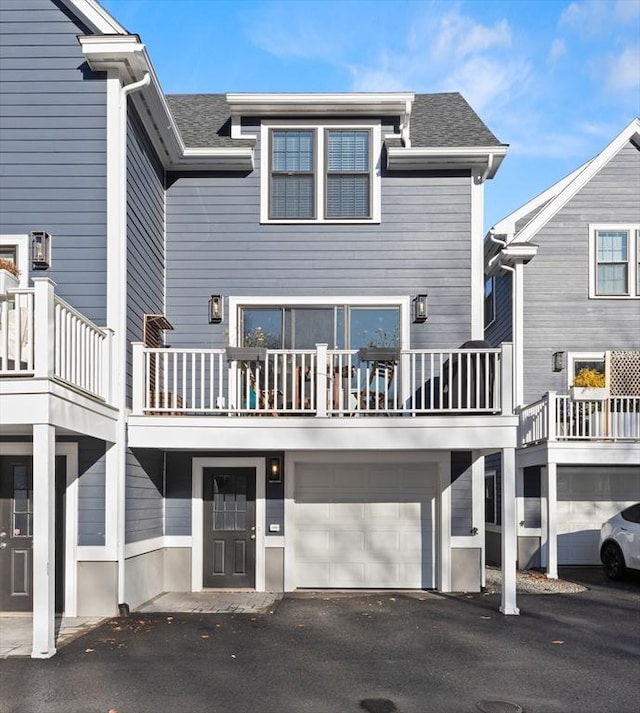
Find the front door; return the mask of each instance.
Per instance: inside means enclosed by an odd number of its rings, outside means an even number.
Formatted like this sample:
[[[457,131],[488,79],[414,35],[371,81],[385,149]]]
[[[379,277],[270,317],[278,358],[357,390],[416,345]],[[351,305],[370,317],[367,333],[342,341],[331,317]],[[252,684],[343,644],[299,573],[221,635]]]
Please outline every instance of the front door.
[[[228,467],[224,468],[206,467],[203,471],[204,540],[203,545],[203,586],[223,588],[255,588],[255,559],[256,553],[255,502],[256,470],[252,467]]]
[[[31,456],[7,456],[0,458],[0,611],[31,611],[33,602],[32,549],[33,519],[32,476]]]

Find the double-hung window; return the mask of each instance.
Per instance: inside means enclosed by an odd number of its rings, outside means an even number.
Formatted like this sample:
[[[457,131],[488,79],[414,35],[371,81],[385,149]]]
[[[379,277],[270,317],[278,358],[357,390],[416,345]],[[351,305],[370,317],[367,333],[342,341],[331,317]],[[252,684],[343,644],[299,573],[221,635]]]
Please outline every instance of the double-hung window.
[[[631,298],[640,296],[640,226],[636,225],[594,225],[590,226],[590,297]]]
[[[380,125],[344,125],[331,123],[308,125],[292,125],[284,122],[263,125],[261,137],[269,159],[262,162],[261,222],[323,223],[340,222],[380,222],[380,177],[377,170],[380,145]]]

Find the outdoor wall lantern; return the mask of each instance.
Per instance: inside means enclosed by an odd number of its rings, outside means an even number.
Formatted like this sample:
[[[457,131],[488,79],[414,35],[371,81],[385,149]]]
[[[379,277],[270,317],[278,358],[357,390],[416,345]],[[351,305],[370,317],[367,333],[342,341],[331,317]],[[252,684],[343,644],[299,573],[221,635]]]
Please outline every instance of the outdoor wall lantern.
[[[223,322],[223,299],[221,295],[211,295],[209,302],[209,324],[217,324]]]
[[[268,483],[280,483],[282,476],[281,460],[279,456],[271,456],[268,461],[269,464],[268,469]]]
[[[31,239],[31,256],[32,268],[35,270],[41,270],[48,269],[51,264],[51,237],[46,231],[32,231],[30,235]]]
[[[428,317],[428,296],[425,294],[420,294],[413,298],[413,323],[422,323],[426,321]]]
[[[554,353],[553,352],[552,365],[552,372],[561,372],[565,367],[565,351],[559,351]]]

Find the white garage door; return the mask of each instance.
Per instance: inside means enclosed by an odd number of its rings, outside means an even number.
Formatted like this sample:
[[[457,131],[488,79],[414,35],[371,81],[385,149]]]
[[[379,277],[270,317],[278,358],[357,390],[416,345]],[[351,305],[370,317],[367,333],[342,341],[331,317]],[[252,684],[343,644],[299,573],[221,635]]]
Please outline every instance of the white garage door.
[[[577,469],[566,472],[560,468],[558,472],[558,492],[557,513],[558,535],[558,563],[568,565],[592,565],[599,564],[599,533],[603,522],[629,505],[640,500],[640,474],[629,469],[621,470],[588,468],[581,471]]]
[[[295,473],[295,531],[294,535],[296,587],[316,588],[434,588],[434,515],[436,487],[436,467],[426,465],[298,464]]]

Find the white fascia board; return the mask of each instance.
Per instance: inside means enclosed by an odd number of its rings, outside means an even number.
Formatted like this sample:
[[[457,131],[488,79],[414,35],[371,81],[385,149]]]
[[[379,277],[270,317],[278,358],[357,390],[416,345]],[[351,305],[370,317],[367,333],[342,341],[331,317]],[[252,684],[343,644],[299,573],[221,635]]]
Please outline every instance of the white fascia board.
[[[90,27],[96,31],[105,34],[114,34],[125,35],[129,34],[99,3],[94,0],[62,0],[62,3],[77,17]]]
[[[485,178],[494,177],[504,158],[508,147],[503,145],[484,147],[387,147],[387,170],[424,170],[464,168],[484,170],[489,169]]]
[[[410,110],[415,97],[415,93],[228,93],[226,96],[232,116],[258,115],[263,116],[294,116],[299,115],[308,116],[315,114],[324,116],[349,114],[366,115],[405,115]]]
[[[607,163],[630,141],[640,142],[640,119],[636,118],[599,154],[583,167],[575,178],[564,187],[557,196],[553,199],[514,237],[513,241],[519,243],[528,241],[548,223],[550,219],[558,213]]]
[[[516,223],[532,211],[550,201],[563,190],[568,185],[589,165],[590,160],[553,185],[498,222],[490,229],[489,233],[498,236],[512,236],[515,232]]]
[[[132,95],[131,99],[135,104],[147,132],[165,168],[189,170],[253,170],[253,149],[247,146],[224,148],[189,148],[185,146],[144,44],[135,35],[115,36],[79,36],[80,45],[90,67],[97,71],[117,70],[124,84],[139,81],[148,73],[151,80],[148,87]]]

